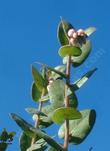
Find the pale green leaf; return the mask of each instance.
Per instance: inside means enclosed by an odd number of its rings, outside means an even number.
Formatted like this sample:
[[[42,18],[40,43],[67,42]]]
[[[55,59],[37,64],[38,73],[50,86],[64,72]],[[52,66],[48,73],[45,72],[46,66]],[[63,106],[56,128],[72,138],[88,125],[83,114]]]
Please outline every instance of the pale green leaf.
[[[81,119],[71,120],[69,122],[69,130],[70,138],[69,142],[73,144],[79,144],[83,142],[84,140],[88,135],[91,131],[94,125],[96,117],[96,113],[95,110],[84,110],[80,112],[82,116],[82,118]],[[65,132],[65,124],[63,124],[60,128],[58,134],[58,135],[60,138],[64,138]]]
[[[59,78],[67,78],[67,77],[65,73],[66,70],[66,66],[65,65],[61,65],[59,66],[54,67],[56,68],[47,67],[51,72],[49,78],[51,78],[55,80]]]
[[[52,147],[51,147],[47,150],[50,151],[58,151]]]
[[[91,70],[84,75],[73,84],[72,86],[74,90],[75,91],[81,88],[89,79],[97,69],[98,68],[93,68],[95,69]]]
[[[59,54],[61,57],[72,56],[80,56],[82,52],[80,48],[75,46],[67,45],[63,46],[59,49]]]
[[[47,144],[45,140],[41,139],[39,139],[39,140],[30,146],[27,150],[28,151],[45,151],[46,148],[47,150]]]
[[[90,41],[88,40],[87,39],[86,44],[83,44],[81,48],[82,52],[80,56],[74,57],[76,56],[72,57],[74,56],[71,57],[72,64],[74,67],[78,67],[79,66],[86,60],[90,53],[92,49],[92,46]],[[63,62],[65,65],[67,62],[68,57],[64,57]]]
[[[64,103],[64,99],[65,95],[64,97],[65,91],[65,84],[63,80],[57,79],[59,80],[56,80],[48,86],[48,90],[50,101],[53,106],[58,106],[59,107],[63,105]]]
[[[79,112],[74,108],[68,107],[69,108],[63,107],[56,109],[53,114],[52,119],[56,124],[62,124],[66,119],[71,120],[80,119],[81,117],[81,113]]]
[[[90,27],[84,30],[87,36],[89,36],[96,31],[96,28],[94,27]]]

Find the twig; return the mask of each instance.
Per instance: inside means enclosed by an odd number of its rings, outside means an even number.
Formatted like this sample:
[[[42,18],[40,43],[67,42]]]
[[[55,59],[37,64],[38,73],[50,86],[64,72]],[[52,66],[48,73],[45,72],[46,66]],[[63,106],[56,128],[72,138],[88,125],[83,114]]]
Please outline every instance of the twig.
[[[35,126],[33,127],[38,128],[39,128],[40,120],[40,114],[39,116],[38,114],[37,119],[35,122]],[[41,101],[39,102],[38,111],[41,112],[43,104],[43,102]],[[36,137],[32,138],[32,140],[31,145],[35,143],[36,141]],[[41,99],[45,94],[45,89],[43,89],[42,92]]]
[[[67,118],[65,121],[65,132],[64,145],[64,150],[67,151],[68,150],[69,138],[69,121]],[[66,80],[65,93],[65,95],[68,88],[68,86],[70,83],[70,74],[71,60],[71,56],[68,57],[68,58],[66,70],[66,74],[68,78]],[[69,107],[69,97],[67,96],[65,96],[65,107]]]

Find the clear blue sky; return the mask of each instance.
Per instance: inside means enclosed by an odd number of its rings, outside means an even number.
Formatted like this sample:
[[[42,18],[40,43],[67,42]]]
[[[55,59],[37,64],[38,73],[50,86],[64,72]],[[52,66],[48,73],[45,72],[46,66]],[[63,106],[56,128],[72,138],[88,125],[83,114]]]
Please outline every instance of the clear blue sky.
[[[110,102],[109,98],[110,92],[110,71],[109,67],[110,59],[109,40],[110,36],[110,4],[109,0],[94,0],[90,1],[86,0],[82,1],[82,0],[77,1],[71,0],[18,0],[4,0],[0,2],[0,130],[6,127],[9,131],[13,130],[17,132],[13,145],[9,147],[8,151],[18,151],[18,137],[20,133],[19,127],[10,119],[8,115],[10,112],[14,112],[22,116],[30,122],[31,122],[31,118],[24,110],[24,108],[37,105],[31,100],[30,93],[30,88],[32,80],[31,74],[31,70],[30,65],[35,61],[40,61],[54,66],[63,63],[57,53],[59,46],[56,35],[57,25],[60,20],[60,16],[62,16],[67,20],[71,22],[75,27],[80,28],[80,27],[85,28],[89,26],[96,26],[97,31],[91,38],[93,45],[93,51],[90,56],[87,60],[84,65],[74,70],[75,78],[77,78],[91,68],[98,67],[99,69],[85,86],[77,93],[79,100],[79,109],[94,108],[97,110],[97,120],[94,128],[92,132],[88,137],[85,142],[78,146],[71,146],[69,151],[86,151],[91,145],[95,149],[92,151],[105,151],[109,150],[110,146],[109,142],[110,134]],[[49,134],[52,134],[53,128],[49,128]],[[54,131],[56,134],[56,125]]]

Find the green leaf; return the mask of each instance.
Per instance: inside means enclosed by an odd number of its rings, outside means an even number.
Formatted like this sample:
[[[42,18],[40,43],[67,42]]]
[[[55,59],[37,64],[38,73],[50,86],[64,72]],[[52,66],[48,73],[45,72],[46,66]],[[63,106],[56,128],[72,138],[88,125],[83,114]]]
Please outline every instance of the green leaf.
[[[42,91],[42,90],[46,85],[46,83],[42,76],[34,66],[32,66],[32,72],[33,78],[38,89]]]
[[[32,99],[36,102],[40,100],[42,92],[40,91],[35,83],[33,83],[32,86]]]
[[[23,132],[22,131],[19,142],[20,148],[21,151],[25,151],[29,148],[31,144],[32,138],[31,138],[28,136]]]
[[[96,31],[96,28],[94,27],[90,27],[86,29],[85,28],[85,32],[87,36],[89,36]]]
[[[47,115],[40,111],[37,110],[39,109],[33,108],[28,108],[24,109],[29,113],[32,114],[36,114],[42,116],[46,116],[47,118]]]
[[[52,74],[55,73],[53,74],[57,74],[55,76],[66,78],[68,77],[65,75],[65,69],[66,67],[64,65],[58,66],[54,68],[51,67],[45,64],[38,62],[36,62],[36,63],[46,67],[48,70],[47,72],[50,71],[50,72],[53,71]],[[56,79],[58,77],[54,78],[56,77],[53,78]],[[50,77],[51,72],[49,75]],[[48,75],[47,77],[49,78]],[[47,74],[48,74],[49,73],[47,73]]]
[[[98,68],[93,68],[95,69],[91,70],[84,75],[73,84],[72,86],[74,90],[75,91],[81,88],[89,79],[92,75],[97,69]]]
[[[0,143],[0,151],[5,151],[7,149],[8,145],[9,144],[2,142],[4,143]]]
[[[54,68],[52,68],[48,66],[46,67],[51,71],[52,71],[49,78],[53,78],[55,80],[58,78],[67,78],[66,73],[65,75],[66,67],[67,66],[61,65],[59,66],[58,66]]]
[[[83,44],[81,48],[82,52],[80,56],[77,57],[73,56],[75,57],[72,56],[71,58],[72,64],[74,67],[78,67],[79,66],[86,60],[90,53],[92,48],[91,42],[88,40],[87,39],[86,44]],[[68,57],[64,57],[63,62],[65,65],[67,62]]]
[[[8,133],[6,129],[4,129],[1,134],[0,136],[0,140],[3,141],[7,141],[9,137],[8,138]]]
[[[69,22],[62,20],[61,21],[58,26],[58,32],[57,33],[58,39],[62,46],[63,45],[68,45],[69,44],[69,40],[67,34],[68,30],[72,28],[74,28]]]
[[[58,124],[62,124],[66,119],[71,120],[80,119],[81,117],[81,113],[79,112],[75,109],[70,107],[66,108],[67,107],[62,107],[57,109],[54,111],[54,113],[52,119],[54,122]]]
[[[75,46],[67,45],[63,46],[59,49],[59,54],[61,57],[72,56],[80,56],[82,52],[80,48]]]
[[[78,106],[78,100],[73,88],[71,87],[67,89],[71,90],[70,91],[71,93],[72,94],[68,95],[69,99],[69,106],[75,108],[79,107]]]
[[[42,64],[41,73],[42,76],[44,80],[47,80],[47,69],[45,64]]]
[[[10,114],[10,115],[13,120],[17,123],[20,128],[21,126],[21,129],[25,132],[27,136],[32,137],[30,138],[36,137],[36,134],[32,132],[31,127],[32,129],[32,125],[31,124],[27,124],[27,122],[23,119],[17,115],[13,113]]]
[[[45,151],[46,148],[47,150],[47,144],[45,140],[41,139],[39,140],[34,144],[33,144],[26,150],[29,151]]]
[[[40,119],[40,123],[39,127],[42,128],[46,128],[53,124],[52,118],[53,112],[57,107],[50,105],[46,105],[46,106],[42,108],[42,112],[47,116],[41,116]]]
[[[82,118],[81,119],[73,120],[69,121],[69,130],[70,138],[69,142],[73,144],[77,144],[75,145],[82,143],[91,131],[94,125],[96,117],[96,113],[95,110],[84,110],[80,112],[82,114]],[[58,134],[58,135],[60,138],[64,138],[65,132],[65,124],[63,124],[60,128]]]
[[[63,148],[52,138],[45,133],[38,129],[33,127],[32,125],[28,123],[23,119],[19,116],[13,113],[11,113],[11,117],[17,124],[26,134],[27,135],[31,137],[35,137],[38,136],[39,138],[43,138],[48,144],[60,151],[63,151]]]
[[[5,128],[0,135],[0,141],[3,142],[7,142],[5,143],[9,144],[13,141],[13,137],[14,137],[16,133],[14,132],[8,132]]]
[[[53,122],[50,117],[50,116],[46,117],[41,117],[39,128],[42,128],[40,129],[45,128],[46,128],[52,125],[53,123]]]
[[[65,95],[64,97],[65,89],[65,84],[63,80],[57,79],[59,80],[56,80],[48,86],[48,90],[50,101],[50,103],[54,106],[60,107],[61,106],[64,104],[64,99]]]
[[[48,127],[53,124],[52,118],[53,112],[57,107],[50,105],[46,105],[46,106],[42,108],[42,112],[46,114],[47,116],[48,117],[43,116],[39,119],[41,119],[40,122],[40,128],[44,128]]]
[[[17,134],[14,132],[9,132],[8,135],[9,141],[13,141],[13,137]]]
[[[52,147],[51,147],[47,150],[50,151],[58,151]]]

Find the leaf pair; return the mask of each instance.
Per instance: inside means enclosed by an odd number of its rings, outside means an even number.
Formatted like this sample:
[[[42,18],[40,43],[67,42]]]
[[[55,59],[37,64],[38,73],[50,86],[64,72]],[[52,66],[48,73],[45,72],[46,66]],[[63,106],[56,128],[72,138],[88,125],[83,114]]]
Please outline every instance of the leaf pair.
[[[63,80],[57,79],[59,80],[52,81],[54,82],[50,84],[48,88],[48,93],[50,101],[51,104],[46,106],[42,108],[42,113],[41,112],[39,113],[41,116],[40,126],[43,127],[41,126],[45,127],[50,126],[53,122],[52,123],[52,118],[54,110],[56,110],[56,109],[64,106],[65,92],[65,82]],[[73,90],[71,91],[72,90],[68,88],[68,92],[67,90],[66,95],[68,95],[70,100],[70,105],[71,107],[75,107],[76,108],[78,104],[77,98]],[[36,110],[31,108],[32,109],[28,109],[28,112],[34,113],[38,114]],[[43,114],[47,115],[47,117],[42,116],[42,114]]]
[[[35,102],[39,101],[43,101],[44,102],[49,100],[49,98],[48,93],[46,96],[42,96],[42,91],[44,90],[46,92],[45,95],[47,92],[47,86],[48,82],[47,79],[44,79],[37,69],[33,66],[32,67],[32,73],[34,80],[34,82],[32,84],[32,98]],[[67,78],[65,72],[65,68],[67,68],[63,65],[58,66],[54,68],[50,67],[51,66],[44,65],[44,66],[48,69],[49,75],[48,74],[48,79],[53,79],[55,80],[59,78]],[[43,64],[41,64],[42,66],[43,66]]]

